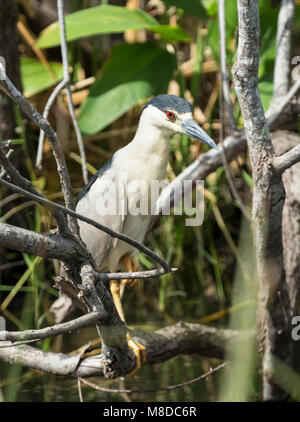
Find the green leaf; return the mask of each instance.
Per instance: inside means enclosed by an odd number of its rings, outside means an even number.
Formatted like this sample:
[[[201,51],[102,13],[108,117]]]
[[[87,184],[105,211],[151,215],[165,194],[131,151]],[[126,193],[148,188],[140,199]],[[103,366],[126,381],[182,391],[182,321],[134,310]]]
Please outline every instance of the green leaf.
[[[260,13],[261,29],[261,46],[260,55],[259,78],[261,79],[272,78],[276,53],[276,42],[277,24],[279,9],[279,7],[274,7],[271,0],[259,0]],[[273,25],[275,21],[276,25]]]
[[[244,170],[242,170],[242,174],[244,179],[250,188],[253,188],[254,185],[252,177]]]
[[[91,88],[89,95],[83,104],[80,111],[79,120],[80,127],[83,133],[88,134],[93,134],[101,130],[127,111],[139,101],[149,96],[154,95],[165,91],[176,67],[176,59],[174,55],[159,47],[152,43],[148,42],[147,43],[125,44],[120,44],[113,47],[111,58],[105,65],[101,77]]]
[[[261,58],[260,62],[261,66],[260,73],[261,77],[264,73],[264,69],[265,61],[275,58],[275,51],[276,25],[273,24],[277,21],[279,7],[273,7],[271,0],[259,0],[261,28]],[[232,42],[235,36],[238,25],[238,21],[237,6],[236,2],[227,1],[225,13],[226,15],[226,30],[227,52],[227,56],[229,64],[233,53],[231,49]],[[216,18],[209,21],[208,30],[208,43],[218,64],[219,62],[219,39],[218,20]]]
[[[172,42],[185,41],[187,42],[191,40],[191,37],[179,26],[160,25],[153,27],[149,28],[149,30],[158,34],[164,39],[168,42]]]
[[[131,10],[125,7],[106,5],[97,6],[85,9],[67,15],[65,19],[66,25],[67,40],[70,41],[81,38],[98,34],[115,33],[119,33],[131,29],[144,29],[159,25],[157,20],[142,10]],[[41,48],[46,48],[60,45],[59,23],[56,21],[45,29],[41,34],[36,45]]]
[[[9,139],[9,142],[13,145],[21,145],[25,143],[25,140],[21,138],[17,139]]]
[[[269,108],[270,103],[273,97],[273,92],[274,84],[273,86],[272,74],[268,79],[266,78],[262,79],[259,83],[259,90],[263,107],[265,111]]]
[[[24,96],[29,97],[38,93],[56,84],[56,82],[51,74],[39,60],[28,58],[21,58],[21,72],[22,80],[24,91]],[[51,67],[58,81],[63,79],[63,69],[61,63],[54,63],[50,62],[49,64]]]
[[[227,58],[229,63],[232,53],[231,46],[233,41],[236,29],[238,26],[238,20],[237,7],[236,2],[228,2],[227,0],[225,9],[226,21],[226,30],[227,52]],[[219,62],[219,38],[218,19],[216,18],[209,21],[208,30],[208,43],[213,53],[215,59],[218,64]]]
[[[208,15],[211,16],[216,15],[218,11],[218,0],[202,0],[202,3],[205,8]]]
[[[202,5],[202,1],[200,0],[163,0],[166,4],[171,6],[175,6],[184,10],[185,12],[195,16],[201,19],[206,19],[207,15],[205,9]]]

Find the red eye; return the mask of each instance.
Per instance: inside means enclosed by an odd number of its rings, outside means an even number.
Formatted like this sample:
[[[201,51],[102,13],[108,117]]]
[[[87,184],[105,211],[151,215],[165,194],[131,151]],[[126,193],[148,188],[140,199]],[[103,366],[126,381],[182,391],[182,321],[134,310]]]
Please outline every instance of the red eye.
[[[167,111],[165,113],[168,119],[170,120],[174,120],[175,118],[175,114],[173,112]]]

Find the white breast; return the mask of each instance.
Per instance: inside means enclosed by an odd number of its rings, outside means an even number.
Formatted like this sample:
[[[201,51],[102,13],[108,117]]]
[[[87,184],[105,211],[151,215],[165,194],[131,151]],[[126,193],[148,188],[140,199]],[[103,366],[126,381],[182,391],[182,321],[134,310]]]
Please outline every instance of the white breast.
[[[112,181],[117,179],[116,175],[120,175],[120,180],[126,178],[127,188],[126,194],[127,210],[124,216],[119,214],[107,216],[99,214],[99,205],[104,200],[99,191],[104,182],[101,177],[95,182],[82,200],[78,203],[77,210],[101,223],[130,237],[142,243],[147,232],[151,221],[151,215],[132,215],[131,210],[139,194],[139,200],[148,203],[148,214],[150,214],[151,181],[155,180],[160,181],[165,180],[169,154],[169,135],[163,137],[160,131],[153,130],[149,131],[145,130],[142,137],[137,135],[130,144],[115,153],[113,159],[111,167],[106,173],[106,177],[110,177]],[[80,222],[80,229],[81,235],[96,263],[97,268],[100,272],[106,269],[110,271],[117,271],[120,266],[120,261],[125,254],[137,255],[138,251],[133,247],[122,241],[105,236]],[[143,183],[146,188],[145,192],[140,191],[133,186]]]

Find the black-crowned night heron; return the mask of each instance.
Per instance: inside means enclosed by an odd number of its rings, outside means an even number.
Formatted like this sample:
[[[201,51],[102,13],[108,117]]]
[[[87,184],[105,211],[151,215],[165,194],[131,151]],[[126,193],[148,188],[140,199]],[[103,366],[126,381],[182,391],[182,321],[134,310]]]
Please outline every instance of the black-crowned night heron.
[[[184,99],[173,95],[160,95],[150,100],[143,109],[135,136],[129,144],[116,152],[106,164],[96,173],[78,196],[76,211],[116,231],[124,233],[139,242],[143,242],[151,221],[151,215],[143,215],[130,212],[131,204],[136,203],[138,194],[141,201],[141,191],[122,189],[122,195],[115,195],[125,175],[127,186],[136,180],[141,181],[147,188],[142,195],[146,195],[148,201],[152,180],[161,181],[165,179],[169,156],[170,138],[177,133],[186,134],[205,143],[214,149],[218,147],[208,135],[192,118],[192,105]],[[80,234],[94,260],[96,269],[100,272],[106,271],[115,272],[125,267],[126,272],[136,271],[138,267],[137,260],[138,251],[127,243],[114,238],[90,225],[79,220]],[[113,299],[121,319],[125,322],[121,301],[120,289],[127,281],[120,282],[112,281],[110,286]],[[146,359],[144,347],[132,341],[128,333],[128,343],[135,353],[137,368]],[[107,212],[108,208],[103,209],[103,204],[108,201],[115,205],[109,209],[114,212]]]

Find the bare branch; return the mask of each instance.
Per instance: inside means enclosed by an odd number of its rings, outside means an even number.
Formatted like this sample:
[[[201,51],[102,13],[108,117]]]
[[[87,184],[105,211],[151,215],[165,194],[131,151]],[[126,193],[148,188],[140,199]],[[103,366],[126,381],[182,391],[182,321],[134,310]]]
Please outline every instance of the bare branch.
[[[274,107],[271,106],[269,110],[266,112],[266,116],[268,119],[268,123],[270,128],[273,129],[274,124],[276,120],[280,117],[284,110],[284,109],[289,103],[297,93],[300,89],[300,78],[291,88],[287,94],[282,98],[279,100],[281,101],[276,104],[276,108],[273,110]]]
[[[154,389],[115,389],[102,387],[97,385],[82,378],[78,378],[78,380],[96,390],[99,391],[111,393],[129,393],[127,394],[138,393],[143,394],[147,393],[151,393],[161,391],[168,391],[187,386],[206,378],[210,375],[225,367],[229,363],[226,361],[216,366],[200,376],[188,381],[174,385],[171,385],[166,387],[162,387]]]
[[[232,194],[242,212],[246,219],[251,220],[251,216],[244,205],[236,188],[229,166],[226,156],[223,143],[224,133],[224,103],[229,128],[231,133],[236,132],[236,123],[233,111],[232,103],[230,98],[229,79],[227,70],[226,47],[226,25],[225,6],[226,0],[220,0],[218,3],[218,16],[219,30],[220,52],[221,80],[221,93],[219,101],[220,129],[220,134],[221,154],[227,180]]]
[[[282,222],[283,244],[283,251],[285,275],[289,290],[289,294],[291,305],[291,314],[293,318],[298,312],[300,301],[300,197],[299,193],[300,173],[300,161],[298,163],[283,173],[283,180],[286,196],[283,212]],[[286,131],[276,131],[272,137],[272,141],[278,154],[282,154],[290,150],[294,147],[300,144],[300,136],[294,132],[290,132]],[[296,342],[294,342],[295,352],[297,347]]]
[[[101,274],[99,273],[95,273],[95,276],[97,280],[106,281],[114,280],[131,279],[143,279],[161,276],[170,272],[173,272],[177,271],[177,268],[170,268],[170,271],[168,271],[162,268],[158,269],[156,269],[136,272],[132,272],[110,273],[105,273]]]
[[[153,364],[165,361],[178,355],[185,354],[198,354],[204,356],[223,358],[225,349],[227,342],[231,343],[252,340],[255,335],[255,331],[235,331],[227,329],[219,329],[201,324],[183,323],[181,322],[153,332],[149,331],[144,331],[134,335],[133,339],[146,346],[147,352],[147,364]],[[102,376],[105,368],[105,359],[103,354],[91,356],[85,358],[83,354],[72,355],[58,354],[50,352],[45,352],[30,346],[17,346],[19,347],[0,348],[0,358],[11,363],[21,363],[26,366],[41,370],[45,372],[74,377]],[[128,349],[128,354],[133,353]]]
[[[298,162],[300,161],[300,144],[291,149],[287,152],[274,159],[273,163],[274,169],[276,173],[281,173],[288,169]]]
[[[59,23],[61,44],[61,49],[63,68],[63,79],[52,93],[48,100],[43,113],[43,116],[46,120],[51,107],[57,96],[64,87],[66,87],[69,111],[74,127],[81,158],[83,179],[85,183],[88,183],[88,178],[86,162],[86,156],[82,137],[75,112],[71,91],[71,83],[69,69],[69,64],[66,34],[66,30],[64,14],[64,7],[63,0],[57,0],[57,6]],[[43,147],[45,135],[44,131],[41,130],[40,132],[37,156],[36,161],[36,165],[40,170],[42,165]]]
[[[276,55],[274,73],[274,97],[275,101],[287,94],[289,89],[289,83],[291,52],[291,41],[292,31],[295,9],[295,0],[282,0],[278,18],[276,44]]]
[[[62,80],[56,87],[53,91],[48,100],[45,106],[43,114],[43,119],[47,120],[49,112],[56,98],[62,89],[66,86],[67,82],[68,81]],[[37,168],[41,170],[42,168],[43,147],[44,145],[45,133],[42,129],[40,131],[37,154],[36,160],[36,164]]]
[[[53,235],[37,233],[32,231],[7,224],[0,223],[0,244],[7,248],[50,259],[57,259],[63,261],[74,261],[74,259],[82,257],[83,258],[81,249],[76,241],[68,238],[63,237],[60,235]]]
[[[236,122],[233,111],[233,106],[230,97],[230,93],[229,80],[227,68],[226,49],[226,25],[225,6],[226,0],[218,0],[218,19],[219,29],[220,51],[220,64],[221,68],[222,94],[224,100],[226,112],[226,116],[228,121],[228,125],[230,129],[230,132],[235,132],[237,127]]]
[[[91,312],[88,314],[75,319],[74,320],[37,330],[30,330],[13,332],[7,331],[0,331],[0,341],[13,341],[36,340],[40,340],[62,334],[71,332],[73,331],[87,326],[98,321],[106,315],[106,313],[103,308],[102,314],[101,312]]]
[[[69,70],[69,65],[67,45],[66,36],[66,29],[64,15],[64,5],[63,0],[57,0],[57,4],[59,24],[60,29],[61,49],[63,65],[64,80],[67,81],[66,87],[67,93],[69,112],[71,116],[73,123],[74,128],[80,153],[82,164],[83,181],[88,184],[88,177],[86,163],[86,156],[83,142],[77,119],[75,113],[70,86],[71,84]]]
[[[42,197],[40,198],[45,198],[41,193],[34,188],[30,181],[22,176],[18,171],[11,163],[5,155],[2,150],[0,145],[0,165],[2,166],[5,173],[0,177],[8,176],[13,182],[15,184],[36,195]],[[70,233],[64,214],[54,208],[53,214],[56,221],[61,234],[66,236],[71,234]]]
[[[258,73],[260,46],[260,26],[257,0],[252,1],[253,5],[249,6],[245,0],[238,0],[239,22],[239,43],[238,47],[237,58],[232,70],[235,86],[240,102],[244,123],[248,146],[252,162],[254,168],[258,165],[258,161],[263,154],[267,158],[275,155],[274,149],[272,145],[269,131],[257,86],[258,86]],[[247,95],[243,94],[247,89]],[[253,31],[250,35],[250,30]],[[254,178],[256,172],[254,171]]]
[[[290,306],[284,271],[282,249],[282,214],[285,194],[282,179],[274,173],[273,165],[276,155],[271,140],[268,126],[264,113],[258,89],[258,75],[260,40],[260,27],[258,1],[238,0],[239,34],[239,43],[236,61],[233,68],[233,79],[241,108],[253,170],[254,191],[253,200],[253,216],[255,231],[255,240],[257,264],[260,284],[259,299],[259,317],[261,340],[263,351],[263,396],[265,400],[276,400],[283,399],[286,394],[276,383],[274,376],[275,371],[274,356],[289,364],[291,359]]]
[[[74,201],[72,188],[69,175],[66,164],[62,148],[56,133],[55,132],[52,127],[24,97],[16,88],[8,78],[5,72],[2,64],[0,64],[0,84],[4,87],[7,92],[18,105],[23,112],[32,120],[36,123],[39,128],[43,130],[49,139],[52,147],[54,156],[57,164],[57,168],[65,201],[66,206],[71,209],[74,209]],[[71,228],[74,233],[78,235],[79,231],[78,225],[76,219],[70,219]]]

